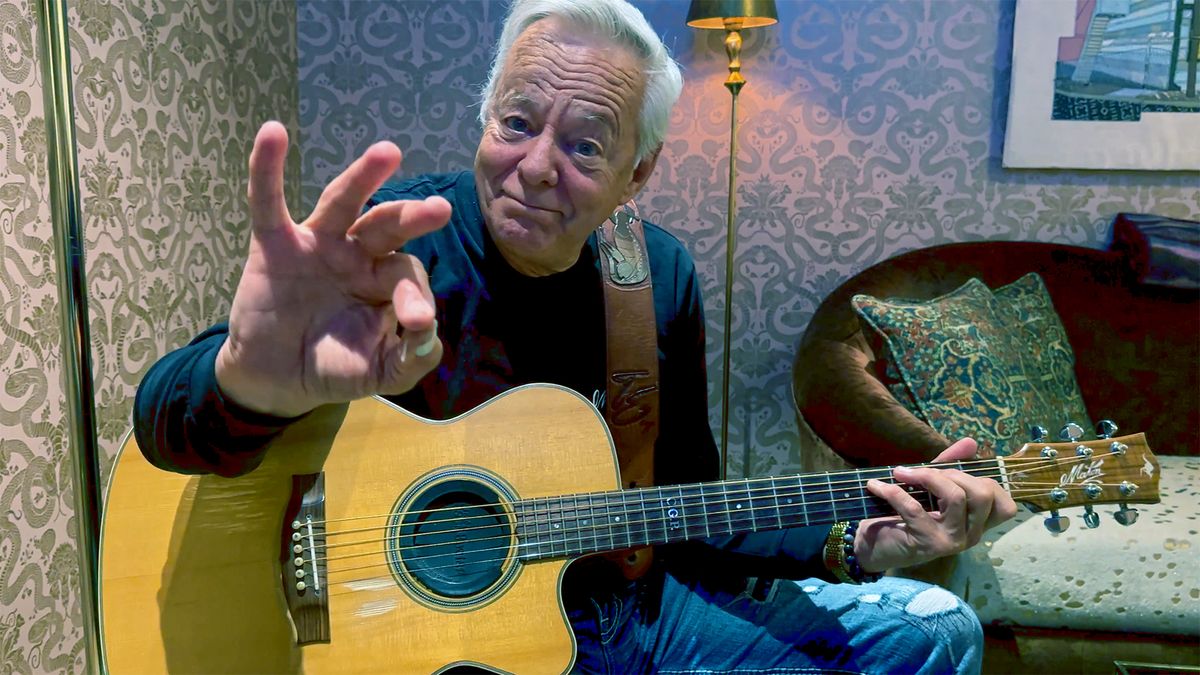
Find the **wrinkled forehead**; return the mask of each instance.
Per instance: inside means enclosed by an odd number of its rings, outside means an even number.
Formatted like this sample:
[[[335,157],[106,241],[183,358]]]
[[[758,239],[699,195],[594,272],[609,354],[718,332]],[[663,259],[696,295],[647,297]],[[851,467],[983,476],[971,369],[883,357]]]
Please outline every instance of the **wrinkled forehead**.
[[[618,119],[638,114],[645,88],[643,61],[633,49],[581,25],[556,18],[546,18],[532,24],[522,32],[507,55],[496,95],[497,103],[516,101],[530,102],[566,93],[583,107],[598,108],[592,114],[608,114]]]

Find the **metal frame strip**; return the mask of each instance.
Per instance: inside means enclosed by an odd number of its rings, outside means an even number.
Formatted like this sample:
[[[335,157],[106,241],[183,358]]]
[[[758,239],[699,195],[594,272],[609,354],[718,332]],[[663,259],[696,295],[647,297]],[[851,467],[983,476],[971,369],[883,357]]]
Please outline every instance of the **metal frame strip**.
[[[43,80],[50,201],[56,257],[62,343],[62,375],[72,459],[77,546],[80,562],[80,603],[83,616],[85,671],[98,674],[101,670],[99,642],[98,585],[98,551],[100,524],[99,448],[97,442],[85,271],[85,250],[80,205],[80,182],[77,159],[66,0],[38,0],[39,57]]]

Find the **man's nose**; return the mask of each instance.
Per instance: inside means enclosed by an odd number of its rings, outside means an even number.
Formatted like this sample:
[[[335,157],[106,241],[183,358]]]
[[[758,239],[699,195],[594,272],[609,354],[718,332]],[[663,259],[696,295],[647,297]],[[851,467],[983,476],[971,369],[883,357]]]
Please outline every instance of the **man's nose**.
[[[559,152],[552,135],[543,133],[530,140],[527,152],[521,160],[518,166],[518,170],[523,180],[528,183],[552,186],[556,185],[558,177],[557,164]]]

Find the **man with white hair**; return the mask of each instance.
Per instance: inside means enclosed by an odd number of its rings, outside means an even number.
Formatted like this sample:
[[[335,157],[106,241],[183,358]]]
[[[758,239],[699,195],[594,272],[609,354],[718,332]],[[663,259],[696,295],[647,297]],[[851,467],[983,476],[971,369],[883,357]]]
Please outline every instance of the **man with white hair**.
[[[640,192],[657,163],[670,111],[683,86],[679,69],[642,15],[623,0],[515,0],[482,99],[483,132],[473,171],[387,182],[402,160],[398,147],[376,143],[326,188],[309,220],[293,223],[282,197],[287,137],[282,125],[268,122],[258,133],[250,162],[251,243],[229,319],[156,363],[139,388],[134,412],[138,443],[151,462],[170,470],[234,475],[253,470],[283,427],[320,405],[384,393],[417,414],[440,419],[462,414],[508,388],[531,382],[557,382],[589,397],[605,388],[605,327],[595,230],[612,212]],[[965,604],[943,590],[896,577],[855,586],[871,573],[919,563],[973,546],[985,529],[1013,515],[1015,504],[997,484],[955,470],[897,469],[896,479],[936,495],[941,511],[927,514],[900,486],[873,481],[867,488],[902,515],[828,527],[802,528],[662,547],[651,572],[632,582],[595,564],[573,566],[564,583],[564,604],[578,640],[577,670],[600,672],[671,672],[836,670],[865,672],[972,671],[980,668],[982,639],[978,621]],[[718,456],[708,424],[699,284],[689,254],[665,229],[644,225],[653,289],[662,407],[654,467],[659,484],[714,480]],[[809,578],[806,582],[747,590],[747,577]],[[939,460],[972,457],[976,446],[967,439],[949,447]],[[829,568],[822,551],[844,544],[852,556]]]

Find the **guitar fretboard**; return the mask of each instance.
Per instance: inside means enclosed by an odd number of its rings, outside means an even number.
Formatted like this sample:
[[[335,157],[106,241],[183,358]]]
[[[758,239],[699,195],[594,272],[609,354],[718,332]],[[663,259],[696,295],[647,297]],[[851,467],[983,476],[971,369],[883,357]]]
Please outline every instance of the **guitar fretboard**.
[[[528,560],[560,558],[703,538],[878,517],[895,513],[886,502],[867,492],[865,485],[870,478],[893,483],[890,467],[632,489],[523,500],[514,503],[520,558]],[[999,464],[995,460],[984,462],[972,461],[969,469],[961,463],[938,464],[939,468],[955,468],[974,475],[996,477]],[[923,490],[909,487],[908,493],[929,510],[936,510],[935,497]]]

